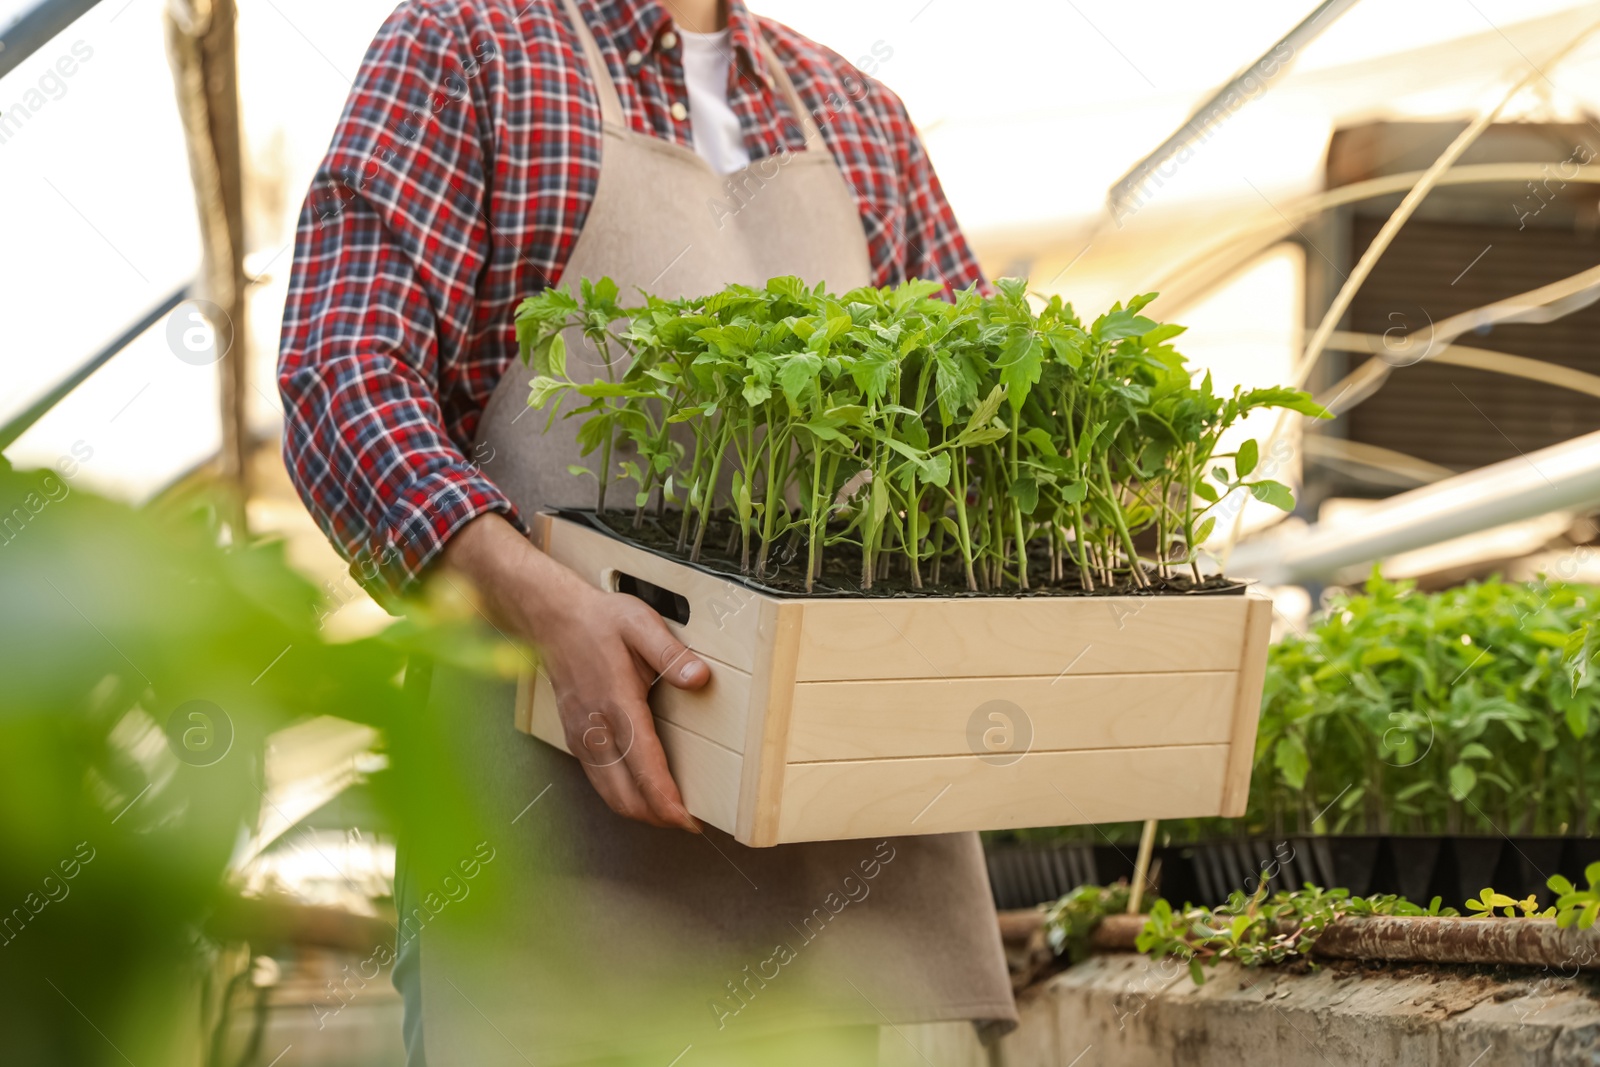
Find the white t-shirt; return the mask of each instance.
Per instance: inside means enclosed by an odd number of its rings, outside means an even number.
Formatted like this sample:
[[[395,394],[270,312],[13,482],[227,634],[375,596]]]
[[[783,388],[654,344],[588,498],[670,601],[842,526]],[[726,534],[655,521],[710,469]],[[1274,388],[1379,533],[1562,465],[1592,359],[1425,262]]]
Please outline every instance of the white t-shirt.
[[[745,144],[738,117],[727,102],[732,60],[731,30],[725,29],[717,33],[707,34],[678,30],[683,48],[683,59],[689,98],[689,110],[695,151],[719,174],[731,173],[749,165],[751,158]]]

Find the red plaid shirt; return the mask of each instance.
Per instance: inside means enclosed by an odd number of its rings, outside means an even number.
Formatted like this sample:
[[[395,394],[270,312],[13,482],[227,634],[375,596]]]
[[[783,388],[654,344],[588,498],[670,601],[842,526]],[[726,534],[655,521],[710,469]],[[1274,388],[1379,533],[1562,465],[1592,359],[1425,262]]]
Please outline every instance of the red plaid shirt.
[[[377,591],[403,591],[460,526],[486,511],[515,514],[510,503],[468,456],[481,412],[516,349],[513,315],[519,300],[559,281],[596,190],[601,148],[599,104],[589,72],[560,0],[408,0],[383,25],[368,53],[302,213],[282,335],[279,380],[286,415],[285,452],[288,468],[307,507],[359,577]],[[765,74],[756,35],[764,36],[789,73],[857,197],[877,285],[928,277],[960,289],[982,278],[901,101],[842,57],[730,0],[730,26],[735,58],[728,94],[753,160],[806,147],[782,94]],[[681,51],[667,9],[655,0],[580,0],[634,130],[692,147],[691,125],[672,116],[672,102],[688,100]]]

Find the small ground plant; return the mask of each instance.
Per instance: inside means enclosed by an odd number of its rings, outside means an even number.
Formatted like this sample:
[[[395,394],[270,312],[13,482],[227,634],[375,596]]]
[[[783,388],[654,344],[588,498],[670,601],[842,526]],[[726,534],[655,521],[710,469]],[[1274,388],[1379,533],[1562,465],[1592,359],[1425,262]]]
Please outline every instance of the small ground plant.
[[[1186,905],[1180,908],[1163,899],[1152,900],[1135,947],[1157,961],[1184,960],[1196,985],[1205,983],[1205,967],[1230,959],[1247,966],[1283,963],[1309,955],[1322,931],[1335,921],[1348,916],[1455,917],[1461,914],[1435,897],[1424,907],[1397,895],[1358,897],[1343,889],[1324,889],[1309,884],[1298,890],[1270,892],[1265,882],[1252,893],[1235,891],[1225,905],[1215,908]],[[1471,916],[1497,918],[1497,911],[1507,919],[1554,918],[1560,927],[1592,928],[1600,918],[1600,862],[1585,869],[1586,889],[1580,890],[1560,874],[1550,877],[1548,886],[1558,897],[1556,904],[1541,911],[1532,897],[1519,901],[1488,888],[1465,904]],[[1091,934],[1104,916],[1125,912],[1128,896],[1125,883],[1110,887],[1082,886],[1063,897],[1045,912],[1046,937],[1056,954],[1075,964],[1089,955]]]
[[[914,590],[946,582],[974,591],[1027,590],[1043,584],[1144,589],[1183,572],[1199,580],[1198,554],[1226,497],[1239,492],[1289,510],[1294,502],[1288,487],[1257,475],[1258,443],[1220,452],[1221,435],[1253,409],[1285,408],[1318,418],[1327,415],[1306,393],[1282,387],[1217,393],[1208,374],[1199,379],[1171,343],[1184,330],[1141,314],[1156,294],[1142,295],[1088,322],[1058,298],[1035,304],[1020,280],[1000,280],[992,297],[970,289],[947,298],[939,284],[918,281],[836,295],[785,276],[759,288],[733,286],[704,298],[623,305],[613,282],[584,280],[577,295],[552,287],[521,304],[516,321],[521,352],[536,368],[529,405],[583,421],[577,435],[585,455],[599,455],[598,512],[617,507],[607,485],[618,474],[630,484],[633,522],[675,507],[677,550],[699,562],[713,523],[732,524],[741,571],[765,579],[780,554],[802,557],[807,592],[822,576],[825,556],[845,552],[863,590],[892,577]],[[578,373],[562,335],[578,327],[594,355]]]

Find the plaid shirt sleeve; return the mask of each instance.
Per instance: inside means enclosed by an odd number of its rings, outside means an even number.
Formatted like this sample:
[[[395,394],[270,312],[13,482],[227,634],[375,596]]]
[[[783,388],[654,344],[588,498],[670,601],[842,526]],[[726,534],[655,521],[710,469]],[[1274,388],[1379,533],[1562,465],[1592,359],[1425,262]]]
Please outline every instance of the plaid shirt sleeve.
[[[474,286],[488,246],[487,222],[478,206],[484,198],[485,159],[472,93],[437,109],[441,88],[473,84],[474,54],[420,5],[407,4],[393,14],[370,49],[299,220],[296,258],[283,327],[278,381],[286,412],[285,455],[289,470],[309,510],[364,584],[397,592],[411,584],[457,528],[486,511],[511,512],[511,504],[452,441],[439,397],[441,371],[468,342],[474,311]]]

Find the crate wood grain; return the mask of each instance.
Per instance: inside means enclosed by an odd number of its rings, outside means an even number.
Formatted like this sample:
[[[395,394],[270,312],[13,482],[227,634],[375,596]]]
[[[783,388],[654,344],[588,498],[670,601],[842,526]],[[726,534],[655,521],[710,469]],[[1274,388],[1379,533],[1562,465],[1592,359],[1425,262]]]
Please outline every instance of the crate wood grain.
[[[690,694],[659,682],[650,692],[658,733],[690,812],[748,845],[974,830],[1243,814],[1248,790],[1270,630],[1271,602],[1264,595],[1166,597],[784,598],[676,563],[577,523],[541,514],[534,535],[548,553],[600,588],[614,590],[623,575],[682,596],[689,604],[688,622],[667,621],[670,630],[712,666],[712,681]],[[518,685],[517,728],[570,753],[548,680],[540,673]]]

